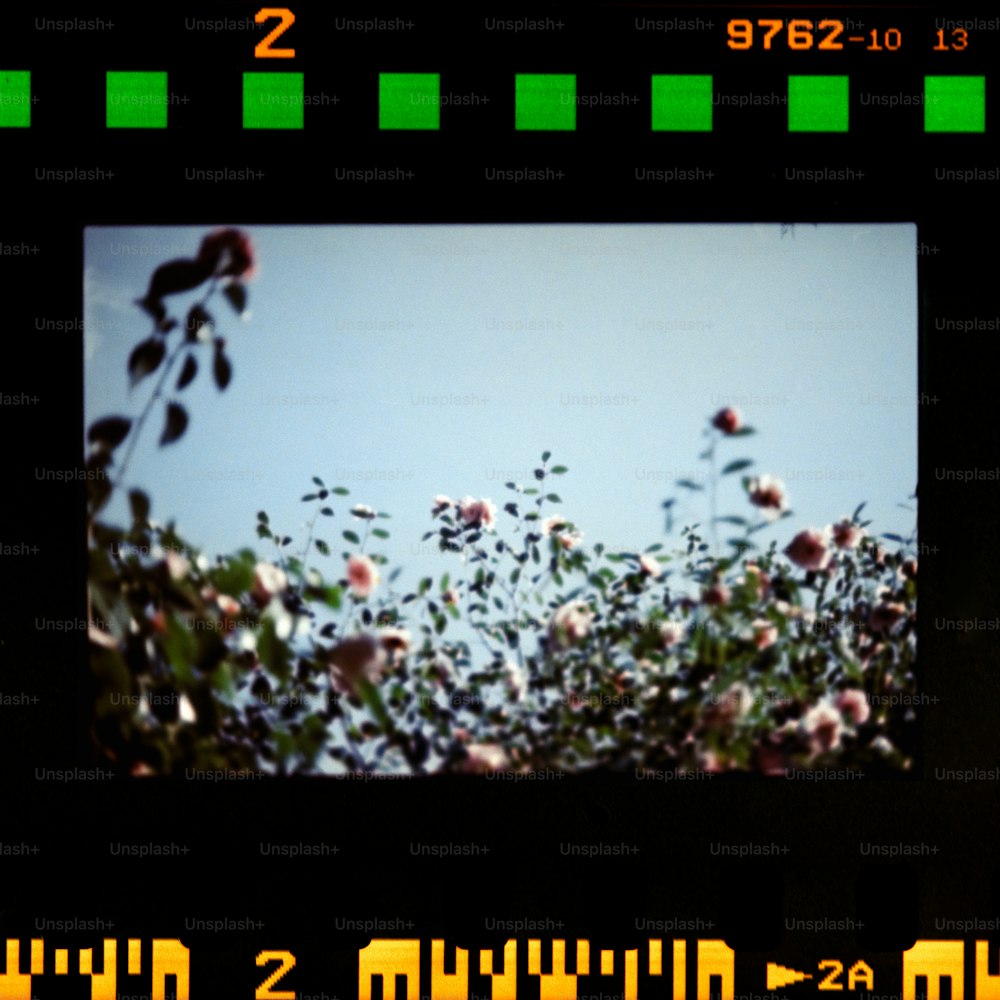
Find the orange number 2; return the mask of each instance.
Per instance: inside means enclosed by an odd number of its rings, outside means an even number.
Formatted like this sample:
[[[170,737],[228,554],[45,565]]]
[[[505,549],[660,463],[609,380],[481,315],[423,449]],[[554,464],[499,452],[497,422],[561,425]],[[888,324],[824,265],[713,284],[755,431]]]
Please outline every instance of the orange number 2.
[[[281,950],[271,951],[266,950],[259,953],[256,958],[256,966],[262,966],[271,961],[281,961],[281,966],[258,986],[255,995],[255,1000],[295,1000],[296,995],[294,991],[272,991],[271,987],[296,965],[296,960],[292,952]]]
[[[255,18],[256,23],[261,23],[270,18],[279,18],[280,22],[274,29],[259,42],[255,48],[254,53],[256,58],[295,58],[295,49],[272,49],[271,44],[295,22],[295,17],[291,10],[284,8],[262,8],[256,13]]]

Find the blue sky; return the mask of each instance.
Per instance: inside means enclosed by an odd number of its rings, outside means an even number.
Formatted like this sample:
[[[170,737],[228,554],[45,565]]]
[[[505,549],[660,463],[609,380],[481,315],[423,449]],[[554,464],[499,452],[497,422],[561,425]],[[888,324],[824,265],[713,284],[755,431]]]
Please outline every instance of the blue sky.
[[[221,301],[213,304],[235,371],[230,387],[220,395],[208,375],[208,352],[196,382],[177,396],[192,414],[188,433],[174,445],[157,448],[161,417],[155,414],[133,457],[126,483],[151,493],[154,519],[176,519],[182,535],[211,555],[255,544],[256,510],[267,509],[275,528],[298,537],[312,508],[298,501],[315,474],[351,490],[351,499],[390,513],[392,538],[380,547],[410,580],[455,566],[421,540],[434,494],[486,496],[502,507],[507,479],[527,484],[543,449],[571,470],[556,487],[564,503],[550,508],[578,524],[586,543],[630,550],[665,541],[662,500],[679,493],[678,520],[707,520],[705,494],[677,491],[676,479],[704,479],[702,432],[710,416],[723,405],[735,405],[758,435],[722,442],[720,458],[755,458],[754,470],[784,479],[794,516],[762,533],[783,545],[800,528],[827,525],[866,499],[873,530],[910,534],[915,515],[898,507],[915,491],[917,461],[917,346],[916,229],[915,225],[800,225],[782,237],[780,225],[645,225],[588,225],[247,227],[259,257],[259,273],[249,285],[251,317],[243,323]],[[129,394],[125,366],[130,349],[149,333],[149,321],[132,302],[144,292],[153,268],[169,258],[194,255],[207,227],[90,227],[85,232],[85,418],[139,413],[153,387],[150,378]],[[719,492],[719,514],[749,512],[736,475]],[[325,534],[338,553],[339,530],[355,527],[342,501]],[[318,562],[330,578],[340,574],[337,556]],[[197,295],[168,298],[175,316]],[[108,518],[125,522],[124,505],[111,503]]]

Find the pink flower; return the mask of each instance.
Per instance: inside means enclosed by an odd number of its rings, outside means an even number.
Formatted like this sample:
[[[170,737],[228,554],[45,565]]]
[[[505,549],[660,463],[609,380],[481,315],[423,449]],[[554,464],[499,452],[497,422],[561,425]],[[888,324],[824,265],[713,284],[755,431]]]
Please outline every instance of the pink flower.
[[[777,642],[778,636],[778,630],[776,625],[767,619],[757,619],[752,624],[754,631],[754,643],[759,650],[763,650],[772,646]]]
[[[247,279],[253,277],[256,272],[256,267],[254,247],[248,236],[240,230],[232,228],[225,228],[215,230],[203,238],[198,254],[198,262],[217,277],[228,276]]]
[[[895,626],[906,613],[906,609],[903,604],[896,602],[882,601],[872,609],[869,619],[869,627],[875,632],[888,632]]]
[[[338,690],[346,694],[354,694],[357,684],[362,680],[374,684],[379,681],[387,666],[385,653],[370,636],[361,635],[344,639],[329,651],[328,657],[332,681]]]
[[[459,593],[453,588],[448,588],[442,595],[442,601],[447,605],[457,605],[459,600]]]
[[[722,606],[728,604],[731,598],[731,591],[727,586],[721,583],[713,583],[704,593],[702,599],[705,604],[711,606]]]
[[[854,725],[863,724],[870,717],[870,707],[863,691],[854,688],[842,690],[836,697],[834,702],[837,708],[850,719]]]
[[[643,555],[639,557],[640,568],[642,573],[655,579],[661,575],[661,567],[659,562],[653,557],[649,555]]]
[[[753,694],[745,684],[737,682],[731,685],[718,695],[712,696],[710,705],[704,713],[706,724],[710,726],[728,726],[747,715],[753,703]]]
[[[825,533],[814,529],[807,529],[798,533],[784,551],[790,560],[802,569],[813,571],[823,570],[829,564],[831,556],[827,543]]]
[[[775,477],[767,474],[758,477],[754,477],[749,480],[748,487],[748,493],[751,503],[760,508],[765,517],[772,519],[780,515],[787,507],[787,497],[783,483]]]
[[[241,608],[239,602],[229,595],[225,594],[218,594],[216,598],[216,602],[222,614],[227,617],[234,618],[239,615]]]
[[[570,527],[570,523],[560,515],[553,515],[542,522],[540,528],[541,534],[546,537],[556,534],[563,549],[571,550],[577,547],[582,541],[583,536],[581,532],[563,529]]]
[[[503,748],[497,744],[487,743],[480,744],[470,744],[466,746],[467,756],[462,764],[462,770],[468,773],[475,773],[480,774],[498,770],[506,770],[509,766],[509,759]]]
[[[571,550],[577,547],[582,541],[583,536],[581,532],[574,531],[568,532],[560,532],[559,537],[560,543],[564,549]]]
[[[459,504],[459,513],[467,525],[480,525],[485,531],[493,531],[495,526],[496,506],[488,499],[476,500],[470,496],[466,496]]]
[[[588,634],[589,629],[593,622],[593,614],[587,604],[581,601],[575,601],[563,605],[557,609],[549,623],[549,634],[557,646],[566,647],[573,645]]]
[[[857,547],[865,536],[864,530],[860,526],[853,524],[847,517],[843,519],[828,529],[831,533],[835,545],[841,549],[852,549]]]
[[[821,702],[811,709],[803,719],[803,724],[809,736],[814,754],[825,752],[835,748],[839,743],[843,727],[841,713],[837,708],[827,702]]]
[[[254,576],[254,583],[251,593],[255,600],[262,605],[267,604],[272,597],[283,592],[287,587],[288,582],[286,574],[282,569],[268,562],[260,562],[255,565]]]
[[[659,632],[661,644],[666,647],[669,648],[680,642],[684,637],[686,633],[686,628],[683,622],[670,621],[666,621],[660,624]]]
[[[712,419],[712,425],[727,435],[739,430],[742,425],[742,420],[738,410],[728,407],[718,411]]]
[[[366,597],[371,594],[380,581],[380,577],[375,563],[367,556],[360,554],[352,554],[347,561],[347,577],[348,583],[354,594],[360,597]]]

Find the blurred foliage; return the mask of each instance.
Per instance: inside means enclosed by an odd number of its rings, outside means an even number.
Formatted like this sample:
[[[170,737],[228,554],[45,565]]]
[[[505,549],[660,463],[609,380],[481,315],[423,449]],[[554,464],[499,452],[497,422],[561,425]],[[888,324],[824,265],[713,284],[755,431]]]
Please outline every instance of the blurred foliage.
[[[98,518],[113,490],[121,488],[131,450],[148,416],[162,403],[162,447],[181,439],[190,419],[182,404],[165,396],[169,373],[179,361],[178,394],[198,376],[200,351],[211,350],[213,378],[221,392],[235,375],[210,307],[216,291],[242,316],[254,263],[252,245],[237,229],[207,235],[196,258],[160,265],[140,305],[155,327],[129,357],[127,376],[134,385],[160,373],[155,389],[138,419],[114,415],[91,425],[89,466],[105,473],[90,482],[89,573],[93,751],[100,763],[137,776],[222,768],[275,774],[358,771],[413,773],[501,769],[742,770],[782,774],[789,768],[907,769],[915,751],[916,564],[911,554],[916,539],[870,536],[861,504],[851,518],[811,535],[807,560],[799,537],[785,550],[759,540],[788,517],[781,485],[770,477],[744,478],[751,516],[714,514],[716,482],[752,467],[752,459],[735,456],[716,471],[716,450],[753,433],[733,410],[720,411],[706,425],[707,487],[687,480],[677,485],[711,501],[707,535],[699,524],[686,525],[671,548],[654,543],[640,553],[587,545],[574,524],[549,510],[563,503],[555,484],[570,471],[544,452],[529,485],[506,483],[507,501],[434,499],[425,536],[455,560],[451,570],[404,593],[394,589],[400,570],[379,547],[390,541],[386,514],[344,499],[349,491],[315,476],[302,501],[313,506],[306,537],[297,541],[257,513],[257,545],[213,560],[152,516],[153,500],[138,489],[128,493],[131,524],[115,527]],[[170,317],[163,298],[207,283],[208,291],[182,324]],[[720,546],[720,524],[737,532]],[[664,502],[671,532],[676,503]]]

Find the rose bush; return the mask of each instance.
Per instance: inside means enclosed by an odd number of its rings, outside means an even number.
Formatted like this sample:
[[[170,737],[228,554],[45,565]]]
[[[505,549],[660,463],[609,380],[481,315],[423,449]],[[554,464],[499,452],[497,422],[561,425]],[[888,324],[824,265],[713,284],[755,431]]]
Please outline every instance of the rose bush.
[[[355,771],[480,773],[494,769],[739,770],[782,775],[788,768],[858,767],[906,769],[914,753],[916,574],[912,537],[892,552],[869,537],[861,506],[832,525],[781,534],[789,503],[783,484],[768,474],[745,478],[746,511],[721,517],[715,513],[715,483],[754,464],[740,457],[717,469],[717,450],[754,433],[734,410],[725,409],[706,420],[711,545],[698,524],[686,525],[672,548],[656,541],[641,551],[612,551],[584,542],[554,484],[569,472],[543,452],[530,487],[506,483],[507,499],[433,497],[425,536],[453,561],[448,571],[404,591],[388,551],[387,515],[316,476],[302,500],[313,508],[305,538],[296,541],[258,512],[255,546],[212,558],[152,516],[152,500],[138,489],[129,492],[131,523],[111,526],[99,517],[112,491],[121,487],[132,445],[165,388],[170,365],[185,357],[177,392],[193,379],[188,361],[206,348],[221,356],[209,300],[218,291],[242,314],[255,261],[251,243],[239,230],[221,230],[206,237],[196,258],[158,267],[141,305],[155,323],[140,363],[128,362],[132,381],[162,372],[140,418],[108,417],[90,427],[91,463],[110,474],[91,491],[89,517],[91,617],[107,625],[91,629],[92,748],[100,763],[131,774],[177,774],[191,768],[261,769],[275,774]],[[164,297],[209,281],[208,294],[188,313],[188,336],[172,348]],[[164,446],[178,440],[187,424],[166,401]],[[719,525],[736,525],[737,536],[720,545]],[[214,376],[223,390],[232,374],[227,360]],[[328,527],[347,522],[335,543]],[[468,484],[447,484],[460,496]]]

